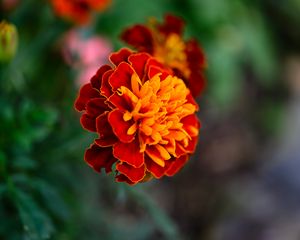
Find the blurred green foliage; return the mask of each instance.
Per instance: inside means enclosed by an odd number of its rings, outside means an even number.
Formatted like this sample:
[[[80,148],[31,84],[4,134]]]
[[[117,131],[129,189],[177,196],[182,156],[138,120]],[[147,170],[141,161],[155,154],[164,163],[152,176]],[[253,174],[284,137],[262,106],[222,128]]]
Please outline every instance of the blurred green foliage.
[[[72,70],[63,62],[60,52],[60,39],[65,32],[72,28],[72,24],[55,17],[48,1],[28,0],[20,2],[14,10],[7,11],[1,10],[1,19],[5,19],[17,26],[19,33],[19,46],[17,54],[12,62],[0,65],[0,216],[0,239],[65,239],[153,239],[157,236],[164,239],[183,239],[179,228],[145,189],[150,188],[155,182],[135,187],[114,183],[112,177],[95,174],[83,161],[83,152],[93,138],[81,129],[78,116],[73,109],[73,103],[77,93]],[[110,8],[95,17],[95,21],[89,27],[82,29],[87,35],[96,33],[106,36],[117,49],[124,45],[118,38],[124,28],[133,24],[145,22],[148,17],[154,16],[161,19],[165,13],[173,12],[186,20],[186,37],[196,37],[201,43],[206,53],[208,65],[207,74],[208,86],[203,99],[220,112],[230,112],[237,105],[247,89],[247,75],[254,75],[258,86],[267,91],[278,84],[278,50],[270,24],[263,12],[263,5],[258,1],[234,0],[207,1],[189,0],[155,0],[151,1],[129,0],[125,1],[113,0]],[[270,120],[281,114],[281,105],[268,99],[255,115],[258,124],[269,133],[275,130],[277,125],[270,125]],[[287,12],[295,19],[299,19],[296,9],[300,10],[299,1],[289,0],[290,8],[285,4],[273,7],[281,12]]]

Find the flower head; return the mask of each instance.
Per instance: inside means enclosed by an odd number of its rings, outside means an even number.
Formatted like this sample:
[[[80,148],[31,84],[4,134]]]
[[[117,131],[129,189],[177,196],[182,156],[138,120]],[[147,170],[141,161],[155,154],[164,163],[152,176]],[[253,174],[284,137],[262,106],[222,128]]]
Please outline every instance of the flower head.
[[[121,37],[126,42],[137,49],[137,50],[142,52],[144,51],[149,53],[155,57],[161,62],[167,66],[173,69],[174,73],[185,81],[191,92],[194,97],[198,96],[202,91],[204,87],[205,81],[203,70],[205,66],[205,60],[203,52],[196,40],[193,39],[185,42],[182,36],[183,34],[184,23],[180,18],[170,15],[166,15],[165,22],[161,24],[156,21],[156,19],[151,19],[148,25],[136,25],[124,31]]]
[[[89,22],[92,13],[95,12],[103,11],[110,4],[111,0],[51,0],[54,9],[57,15],[72,21],[78,24],[85,24]]]
[[[120,51],[112,54],[110,58],[113,66],[105,65],[100,68],[90,82],[82,87],[74,105],[78,111],[82,111],[81,124],[85,129],[97,133],[98,137],[86,152],[85,157],[86,162],[98,172],[104,167],[107,173],[112,172],[112,165],[115,164],[116,176],[116,181],[134,184],[150,180],[152,177],[159,178],[163,176],[172,176],[181,169],[188,160],[190,154],[194,152],[198,136],[200,124],[195,114],[198,107],[184,82],[147,53],[134,53],[127,49],[121,49]]]

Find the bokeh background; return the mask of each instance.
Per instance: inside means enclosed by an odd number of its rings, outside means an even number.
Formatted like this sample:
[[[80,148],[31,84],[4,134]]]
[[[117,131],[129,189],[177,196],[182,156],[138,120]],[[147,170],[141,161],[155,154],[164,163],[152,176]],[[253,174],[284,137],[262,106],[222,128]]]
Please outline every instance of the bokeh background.
[[[114,0],[104,12],[95,15],[90,25],[77,27],[55,15],[49,1],[43,0],[10,1],[1,0],[0,20],[4,19],[16,25],[19,33],[19,44],[17,53],[11,62],[0,64],[0,239],[54,239],[61,240],[78,239],[82,240],[111,239],[147,239],[252,240],[300,240],[300,13],[300,0],[277,1],[273,0]],[[152,16],[162,19],[165,13],[175,13],[186,21],[186,38],[195,37],[201,44],[207,56],[207,88],[203,95],[197,99],[201,109],[199,115],[202,122],[202,130],[197,150],[183,170],[174,177],[157,180],[131,187],[125,184],[115,183],[112,176],[98,175],[83,162],[84,151],[92,141],[93,135],[81,129],[78,115],[72,107],[80,85],[95,69],[105,62],[108,52],[125,46],[118,38],[124,28],[137,23],[144,23]]]

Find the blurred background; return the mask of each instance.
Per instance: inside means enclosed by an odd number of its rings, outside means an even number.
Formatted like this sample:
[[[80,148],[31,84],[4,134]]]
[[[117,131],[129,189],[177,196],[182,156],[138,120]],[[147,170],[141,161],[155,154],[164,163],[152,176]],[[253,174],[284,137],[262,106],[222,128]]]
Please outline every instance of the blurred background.
[[[89,25],[77,26],[57,16],[48,0],[0,0],[1,5],[0,20],[5,20],[15,25],[18,31],[18,49],[12,60],[0,62],[0,239],[56,239],[60,240],[135,239],[264,240],[300,240],[300,5],[299,0],[251,0],[113,0],[106,10],[95,14]],[[78,115],[72,107],[79,88],[107,59],[108,53],[125,45],[118,38],[124,28],[137,23],[144,23],[152,16],[162,19],[165,13],[175,13],[186,21],[185,38],[194,37],[199,40],[206,54],[208,66],[206,73],[208,81],[206,92],[197,99],[200,106],[199,116],[202,122],[202,130],[197,150],[183,170],[174,177],[157,180],[131,187],[125,184],[115,183],[111,175],[97,174],[83,161],[83,153],[95,137],[81,128]]]

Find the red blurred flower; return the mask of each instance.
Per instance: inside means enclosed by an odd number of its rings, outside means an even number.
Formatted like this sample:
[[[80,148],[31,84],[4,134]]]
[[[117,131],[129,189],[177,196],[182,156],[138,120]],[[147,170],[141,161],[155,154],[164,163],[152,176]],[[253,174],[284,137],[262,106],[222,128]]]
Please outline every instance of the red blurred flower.
[[[52,4],[57,15],[75,22],[76,23],[81,24],[85,24],[89,22],[92,13],[95,12],[103,11],[110,4],[111,0],[51,0]]]
[[[183,34],[184,22],[179,18],[172,15],[166,15],[164,23],[160,24],[155,19],[151,19],[148,25],[136,25],[124,31],[121,37],[127,43],[134,47],[139,51],[149,53],[158,59],[164,64],[173,69],[174,73],[179,77],[183,79],[191,91],[193,96],[196,97],[202,92],[205,84],[205,79],[203,74],[203,70],[205,66],[205,58],[202,50],[196,40],[193,39],[188,41],[183,40]]]
[[[98,134],[98,138],[94,142],[85,152],[85,161],[99,173],[103,167],[107,173],[112,172],[112,165],[115,164],[116,174],[116,181],[134,184],[150,180],[153,176],[158,179],[165,175],[172,176],[181,169],[188,160],[190,154],[194,152],[198,136],[200,124],[195,114],[198,107],[183,81],[172,74],[170,70],[164,68],[162,64],[146,53],[134,53],[127,49],[121,49],[120,51],[112,54],[110,58],[113,66],[103,65],[92,78],[89,83],[83,86],[75,103],[75,108],[84,113],[81,117],[81,123],[84,128]]]

